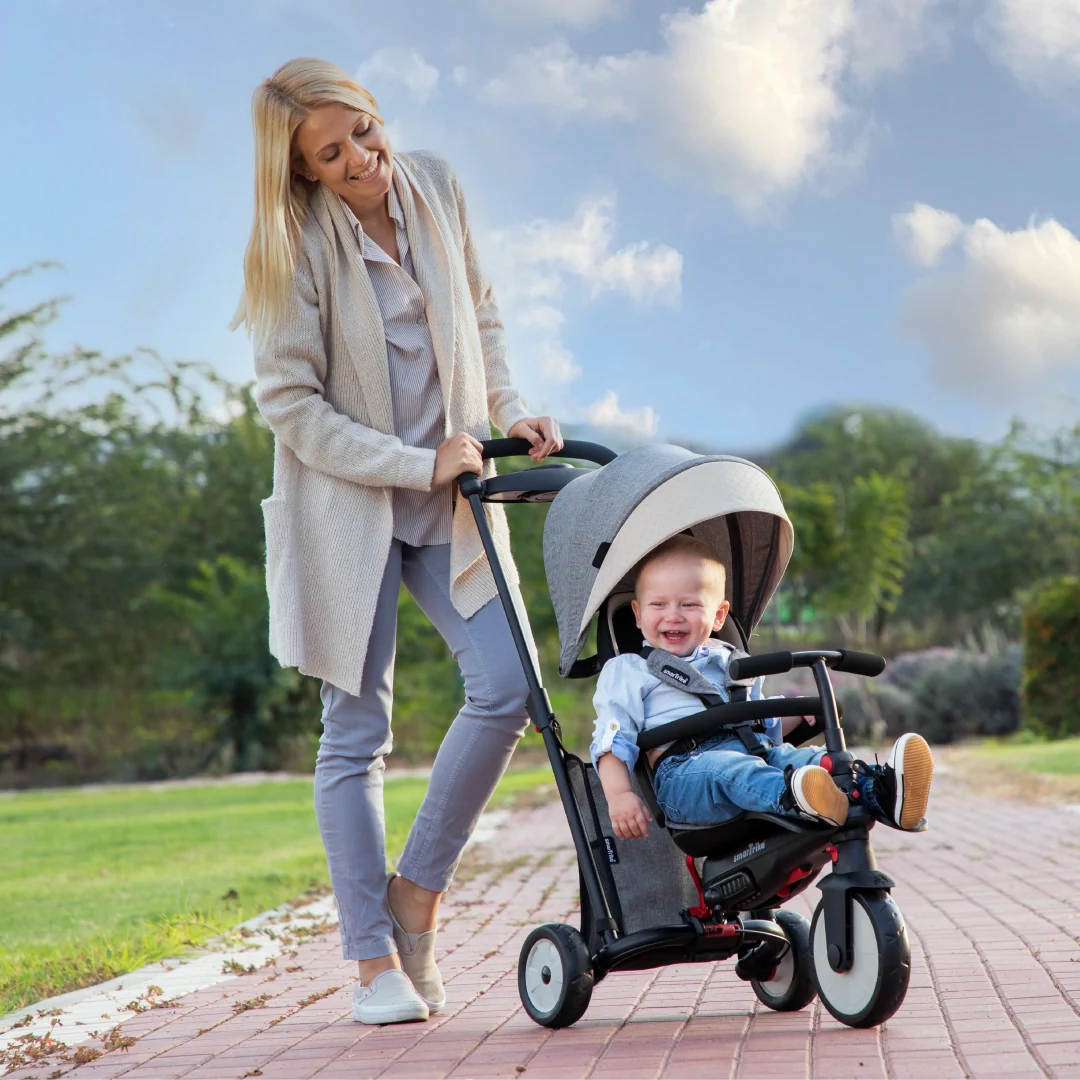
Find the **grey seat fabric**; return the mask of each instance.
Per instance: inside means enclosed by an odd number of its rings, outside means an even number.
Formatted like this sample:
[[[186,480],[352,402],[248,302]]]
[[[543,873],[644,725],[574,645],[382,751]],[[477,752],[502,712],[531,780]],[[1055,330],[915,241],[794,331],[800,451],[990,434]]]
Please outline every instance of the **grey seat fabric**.
[[[719,856],[753,841],[762,840],[783,831],[800,832],[815,828],[814,824],[772,814],[745,812],[719,825],[669,829],[674,844],[686,854],[694,857]],[[822,831],[830,831],[832,826],[822,826]]]
[[[681,911],[697,905],[699,898],[686,865],[686,855],[679,850],[665,829],[653,825],[645,839],[615,840],[600,780],[591,764],[571,757],[568,762],[574,793],[613,915],[624,934],[655,926],[679,924]],[[592,949],[600,946],[586,892],[582,889],[582,931]],[[618,860],[615,864],[608,861],[605,839],[612,845]],[[632,782],[637,793],[642,795],[639,778],[634,774]]]

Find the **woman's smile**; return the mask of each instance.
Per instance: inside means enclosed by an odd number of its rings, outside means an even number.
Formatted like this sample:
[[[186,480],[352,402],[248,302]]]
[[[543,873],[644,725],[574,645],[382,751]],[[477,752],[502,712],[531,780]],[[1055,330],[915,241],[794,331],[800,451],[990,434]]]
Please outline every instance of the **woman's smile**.
[[[370,164],[366,167],[348,177],[349,181],[353,183],[365,183],[375,178],[381,169],[382,161],[381,155],[376,155]]]

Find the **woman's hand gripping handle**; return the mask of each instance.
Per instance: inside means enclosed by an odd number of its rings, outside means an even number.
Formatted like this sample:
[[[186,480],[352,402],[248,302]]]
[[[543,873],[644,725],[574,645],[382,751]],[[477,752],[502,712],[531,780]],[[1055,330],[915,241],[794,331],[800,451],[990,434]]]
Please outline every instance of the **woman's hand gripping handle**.
[[[483,469],[482,454],[483,447],[479,440],[466,433],[456,433],[446,438],[436,450],[436,454],[432,487],[438,487],[455,481],[464,474],[480,475]]]

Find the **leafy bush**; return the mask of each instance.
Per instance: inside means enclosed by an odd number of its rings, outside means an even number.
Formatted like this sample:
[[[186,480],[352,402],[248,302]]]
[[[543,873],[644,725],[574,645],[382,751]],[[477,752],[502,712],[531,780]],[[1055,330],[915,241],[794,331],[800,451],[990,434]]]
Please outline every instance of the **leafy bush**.
[[[935,743],[947,743],[975,735],[1003,735],[1017,730],[1020,724],[1020,648],[1017,644],[991,641],[982,648],[937,648],[898,656],[878,680],[847,680],[838,686],[837,695],[844,708],[844,727],[851,741],[877,743],[913,730]]]
[[[1023,683],[1023,708],[1025,725],[1037,733],[1051,737],[1063,737],[1080,733],[1080,577],[1065,576],[1050,580],[1032,591],[1026,602],[1022,618],[1024,654]]]

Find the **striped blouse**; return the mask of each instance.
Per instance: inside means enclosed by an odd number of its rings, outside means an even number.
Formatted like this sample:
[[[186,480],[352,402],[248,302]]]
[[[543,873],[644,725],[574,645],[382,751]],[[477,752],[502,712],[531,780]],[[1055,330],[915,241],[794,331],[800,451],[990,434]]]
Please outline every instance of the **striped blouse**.
[[[359,221],[342,200],[357,238],[384,323],[394,420],[395,434],[407,445],[436,450],[446,436],[443,398],[422,292],[416,282],[404,217],[396,188],[396,173],[389,194],[389,213],[395,223],[400,266],[365,234]],[[394,537],[414,547],[450,544],[453,507],[453,484],[424,491],[397,487],[393,491]]]

